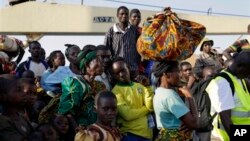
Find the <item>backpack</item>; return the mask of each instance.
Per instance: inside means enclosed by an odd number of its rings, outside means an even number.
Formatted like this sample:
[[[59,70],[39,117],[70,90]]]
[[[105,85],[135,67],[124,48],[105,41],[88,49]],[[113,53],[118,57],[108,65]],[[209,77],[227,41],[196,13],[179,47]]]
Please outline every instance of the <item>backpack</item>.
[[[168,7],[165,11],[154,15],[154,16],[147,19],[143,24],[142,32],[140,36],[137,41],[137,48],[138,52],[142,57],[143,59],[159,61],[167,59],[168,60],[184,60],[188,58],[192,55],[199,44],[206,34],[206,30],[205,26],[195,22],[182,19],[179,18],[176,13],[172,12]]]
[[[230,85],[232,92],[233,96],[235,91],[234,85],[231,79],[228,74],[224,72],[221,72],[219,73],[213,77],[207,80],[200,81],[197,85],[193,86],[193,88],[191,88],[191,93],[192,93],[195,100],[196,105],[198,110],[198,127],[196,131],[204,132],[209,131],[210,131],[213,129],[213,125],[212,124],[213,120],[217,114],[218,113],[214,113],[213,115],[210,114],[211,106],[211,102],[208,94],[205,90],[210,82],[217,77],[222,77],[228,81]]]

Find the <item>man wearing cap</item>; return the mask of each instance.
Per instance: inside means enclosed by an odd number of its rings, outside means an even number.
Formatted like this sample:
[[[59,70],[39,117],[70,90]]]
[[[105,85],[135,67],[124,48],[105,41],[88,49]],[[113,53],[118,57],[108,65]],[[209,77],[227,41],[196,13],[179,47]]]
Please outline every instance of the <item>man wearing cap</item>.
[[[201,44],[200,50],[201,52],[197,57],[196,62],[195,60],[194,72],[200,77],[202,76],[202,72],[203,68],[207,67],[208,66],[213,66],[216,70],[218,73],[222,68],[222,64],[220,62],[216,52],[212,50],[212,47],[214,43],[213,40],[208,40],[210,39],[205,38]]]

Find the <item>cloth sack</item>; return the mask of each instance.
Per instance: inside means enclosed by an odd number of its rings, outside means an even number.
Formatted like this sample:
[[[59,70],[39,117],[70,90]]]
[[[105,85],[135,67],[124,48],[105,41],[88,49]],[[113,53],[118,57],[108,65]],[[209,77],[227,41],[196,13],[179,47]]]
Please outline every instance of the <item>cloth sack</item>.
[[[172,60],[178,60],[176,61],[184,60],[188,58],[192,55],[199,44],[204,37],[206,33],[206,28],[202,25],[198,23],[178,18],[177,14],[173,13],[168,7],[165,11],[154,15],[152,18],[148,18],[143,24],[142,33],[137,42],[137,49],[139,53],[142,57],[144,59],[160,61],[165,59]]]

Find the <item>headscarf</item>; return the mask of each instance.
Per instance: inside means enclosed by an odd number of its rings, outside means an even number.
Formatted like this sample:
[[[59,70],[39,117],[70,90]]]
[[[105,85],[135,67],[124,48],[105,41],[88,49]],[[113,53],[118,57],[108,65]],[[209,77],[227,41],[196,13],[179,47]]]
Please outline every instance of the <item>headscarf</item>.
[[[154,75],[158,78],[159,77],[164,73],[167,72],[171,72],[174,68],[178,67],[178,63],[177,61],[165,60],[164,61],[158,62],[154,67],[153,71]]]
[[[85,69],[83,70],[87,69],[85,68],[87,63],[91,61],[97,57],[96,52],[97,51],[91,51],[86,54],[84,53],[86,52],[82,51],[78,54],[77,59],[78,61],[79,59],[79,69],[81,70]]]

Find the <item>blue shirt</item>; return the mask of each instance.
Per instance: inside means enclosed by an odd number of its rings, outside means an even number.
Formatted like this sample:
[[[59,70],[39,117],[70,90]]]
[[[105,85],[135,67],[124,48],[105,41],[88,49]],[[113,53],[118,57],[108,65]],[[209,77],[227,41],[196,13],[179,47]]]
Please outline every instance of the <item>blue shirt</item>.
[[[188,108],[180,97],[176,92],[176,91],[172,89],[168,89],[160,87],[158,87],[155,91],[155,95],[153,99],[153,103],[156,119],[157,127],[160,128],[175,129],[179,128],[181,124],[181,121],[182,120],[178,119],[190,111],[189,110]]]
[[[59,67],[51,74],[46,78],[45,83],[50,84],[55,84],[62,83],[65,78],[67,77],[71,77],[78,76],[72,72],[69,67],[70,66],[61,66]]]

